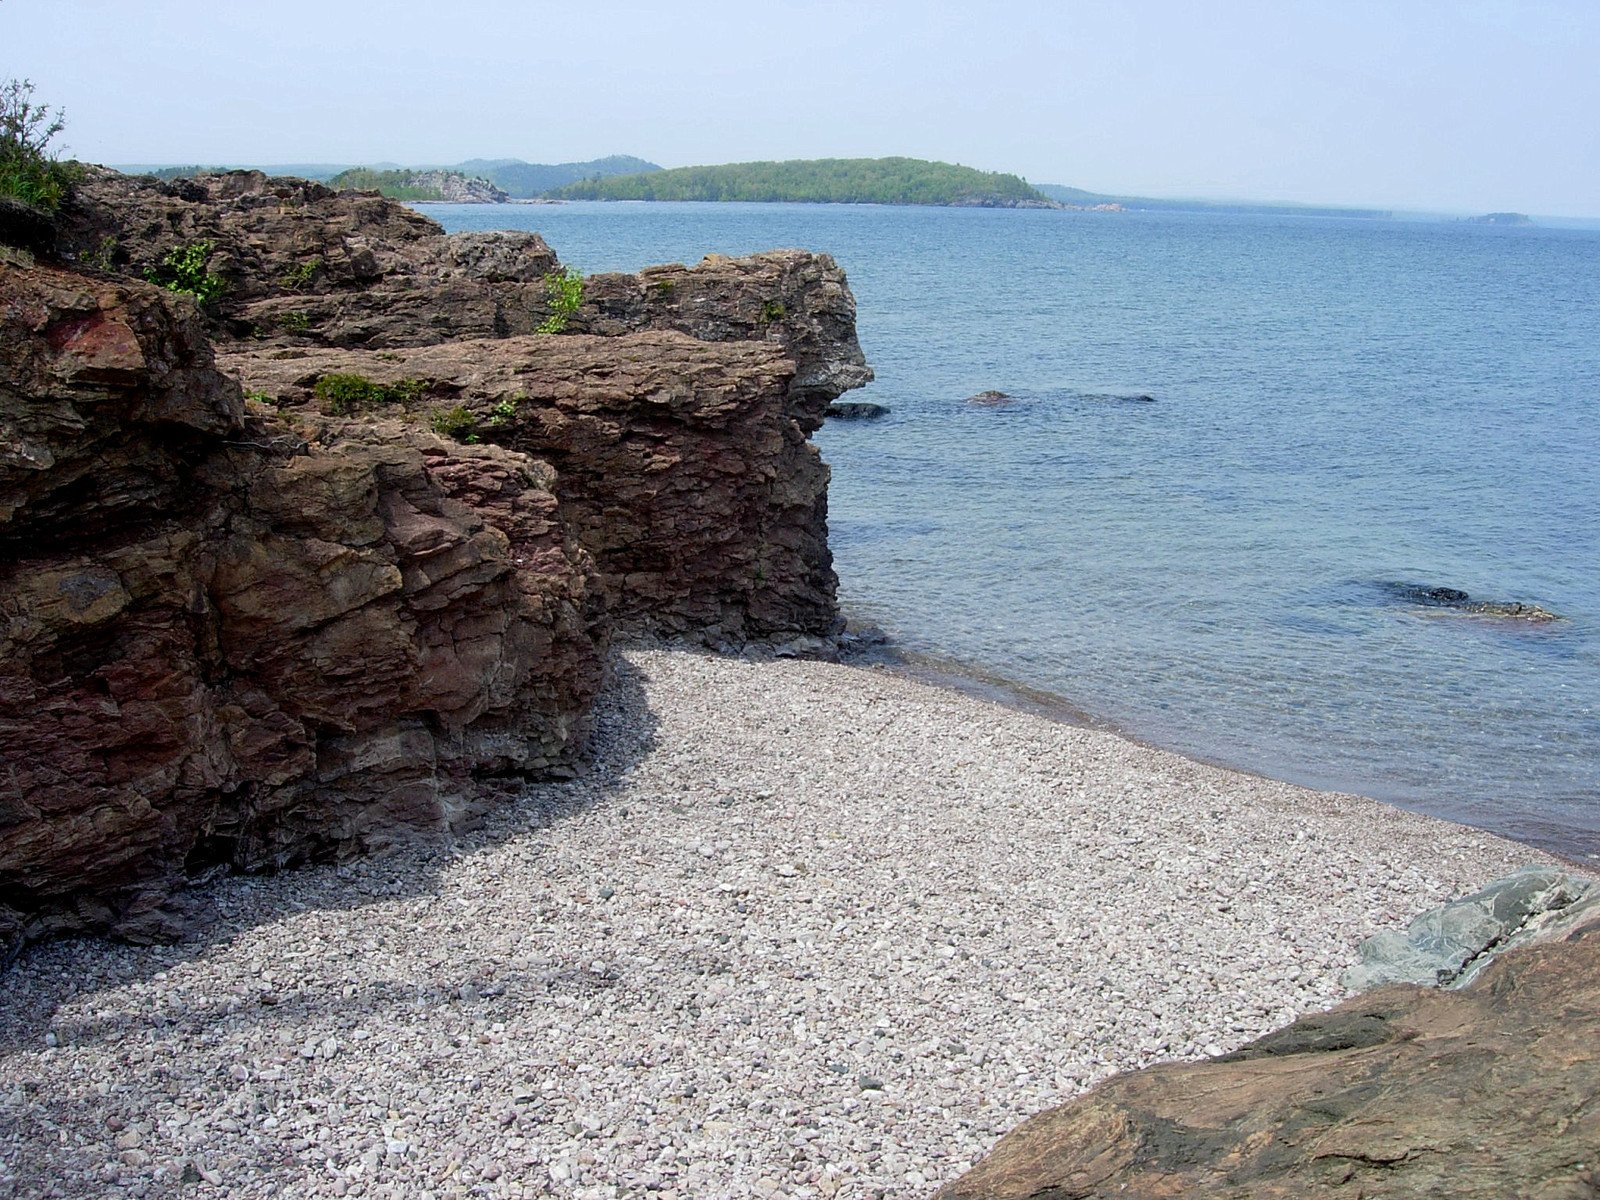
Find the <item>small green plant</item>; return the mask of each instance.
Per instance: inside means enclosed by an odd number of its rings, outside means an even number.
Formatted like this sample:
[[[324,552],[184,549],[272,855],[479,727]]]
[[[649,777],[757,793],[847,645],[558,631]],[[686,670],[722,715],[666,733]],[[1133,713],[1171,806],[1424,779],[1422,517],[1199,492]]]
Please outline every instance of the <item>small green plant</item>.
[[[65,128],[64,113],[32,102],[33,84],[28,80],[9,79],[0,85],[0,195],[13,198],[47,211],[56,211],[80,176],[81,168],[76,164],[57,161],[49,150],[49,142]]]
[[[244,397],[246,401],[250,401],[264,404],[275,405],[275,399],[267,392],[260,390],[252,390],[246,392]]]
[[[502,427],[515,417],[517,410],[517,401],[520,397],[501,399],[492,407],[490,416],[487,423],[490,427]]]
[[[81,257],[82,264],[89,269],[110,273],[114,268],[114,259],[119,246],[118,240],[110,234],[103,236],[95,250],[84,253]]]
[[[436,434],[468,444],[475,444],[480,440],[476,427],[476,418],[466,407],[458,405],[449,409],[436,412],[430,420],[430,426]]]
[[[649,286],[649,291],[658,299],[664,302],[671,300],[675,292],[675,281],[668,279],[653,281]]]
[[[769,324],[781,320],[786,316],[785,306],[779,301],[770,299],[763,302],[760,315],[761,322]]]
[[[314,257],[287,269],[279,280],[286,289],[298,292],[304,290],[310,283],[315,274],[322,266],[322,258]]]
[[[224,280],[207,269],[208,261],[215,245],[210,239],[170,249],[158,267],[146,268],[145,279],[173,292],[192,296],[203,308],[225,293],[227,285]]]
[[[319,378],[313,388],[313,394],[329,414],[339,416],[396,404],[404,405],[414,403],[426,391],[427,385],[423,380],[405,379],[392,384],[381,384],[358,374],[348,373],[330,373]]]
[[[582,306],[584,295],[584,278],[581,272],[571,267],[563,271],[547,274],[544,278],[548,315],[536,328],[536,332],[542,334],[555,334],[564,331],[570,319]]]
[[[295,310],[283,314],[279,319],[281,327],[286,331],[293,334],[303,334],[309,329],[310,321],[308,314],[303,311]]]

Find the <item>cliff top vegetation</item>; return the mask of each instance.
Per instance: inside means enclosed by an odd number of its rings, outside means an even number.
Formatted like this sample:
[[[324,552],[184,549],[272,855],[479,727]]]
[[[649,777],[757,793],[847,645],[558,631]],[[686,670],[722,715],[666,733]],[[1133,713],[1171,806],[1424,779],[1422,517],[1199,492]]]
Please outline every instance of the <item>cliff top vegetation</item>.
[[[1020,206],[1050,206],[1052,202],[1016,175],[980,171],[963,166],[902,157],[867,159],[829,159],[758,162],[680,168],[575,182],[547,193],[553,198],[572,199],[863,203],[1015,207]]]
[[[0,84],[0,197],[13,198],[47,211],[54,211],[65,197],[77,174],[75,165],[58,161],[50,151],[49,144],[65,127],[64,114],[59,110],[34,103],[32,81],[12,79]]]

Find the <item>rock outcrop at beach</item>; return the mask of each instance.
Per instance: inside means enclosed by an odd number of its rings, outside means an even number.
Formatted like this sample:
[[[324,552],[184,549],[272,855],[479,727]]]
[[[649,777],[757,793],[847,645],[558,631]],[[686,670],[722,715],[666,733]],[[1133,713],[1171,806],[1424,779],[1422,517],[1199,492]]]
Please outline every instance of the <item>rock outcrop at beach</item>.
[[[780,345],[746,341],[708,343],[677,332],[649,332],[610,337],[552,336],[452,343],[379,354],[352,351],[248,352],[225,356],[223,366],[287,411],[310,414],[329,405],[317,392],[320,379],[357,378],[372,385],[378,412],[403,413],[418,424],[450,424],[456,436],[496,443],[552,463],[561,511],[574,539],[593,556],[618,630],[732,645],[830,635],[840,628],[826,531],[827,468],[807,436],[817,425],[807,394],[794,388],[795,364]]]
[[[530,334],[550,313],[545,277],[560,264],[537,234],[446,235],[433,223],[382,197],[242,171],[167,184],[92,168],[42,252],[79,270],[34,265],[31,254],[8,250],[0,266],[0,751],[0,962],[27,939],[65,929],[155,935],[169,924],[168,897],[185,879],[217,867],[250,870],[358,853],[474,818],[485,776],[563,772],[580,752],[611,626],[728,647],[813,645],[839,628],[825,528],[827,469],[808,440],[834,396],[867,380],[845,277],[828,257],[793,251],[667,269],[664,277],[602,276],[568,336]],[[142,281],[146,274],[209,298],[204,304]]]
[[[938,1193],[939,1200],[1020,1200],[1042,1197],[1135,1200],[1178,1196],[1388,1198],[1593,1197],[1600,1191],[1600,960],[1600,916],[1553,940],[1505,952],[1463,990],[1445,991],[1402,985],[1384,988],[1297,1022],[1234,1053],[1201,1063],[1164,1065],[1115,1077],[1075,1101],[1031,1119],[1006,1136],[982,1164]]]
[[[247,870],[371,850],[412,833],[445,830],[474,814],[474,775],[557,769],[576,753],[599,682],[606,630],[592,564],[563,528],[550,466],[505,448],[461,446],[402,423],[326,422],[313,446],[279,418],[247,412],[238,384],[218,371],[192,304],[149,286],[0,264],[0,671],[0,962],[27,939],[63,929],[158,933],[168,918],[160,906],[185,877],[218,865]]]

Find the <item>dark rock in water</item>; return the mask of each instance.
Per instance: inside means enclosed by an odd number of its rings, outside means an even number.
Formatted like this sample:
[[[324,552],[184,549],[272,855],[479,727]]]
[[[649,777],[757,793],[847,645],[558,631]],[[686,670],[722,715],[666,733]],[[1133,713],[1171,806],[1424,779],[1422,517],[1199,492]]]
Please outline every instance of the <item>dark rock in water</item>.
[[[1009,405],[1013,402],[1014,398],[1008,394],[997,390],[986,390],[968,398],[967,403],[977,406],[986,407],[996,407]]]
[[[829,404],[825,412],[825,417],[840,420],[876,420],[888,415],[891,410],[886,406],[868,402],[836,402]]]
[[[1120,394],[1084,393],[1080,395],[1080,399],[1094,401],[1112,403],[1155,403],[1155,396],[1148,394]]]
[[[48,253],[54,246],[57,232],[54,220],[45,212],[22,201],[0,196],[0,245],[17,247],[33,253]]]
[[[1387,594],[1397,600],[1427,607],[1448,609],[1476,616],[1519,620],[1540,623],[1561,620],[1559,614],[1535,605],[1515,601],[1473,600],[1467,592],[1453,588],[1404,583],[1384,583],[1379,586]]]
[[[1393,985],[1308,1017],[1233,1054],[1201,1063],[1166,1064],[1113,1077],[1087,1094],[1031,1119],[1006,1136],[983,1163],[939,1192],[936,1200],[1021,1200],[1040,1197],[1135,1200],[1178,1197],[1474,1198],[1594,1197],[1600,1190],[1600,945],[1600,917],[1592,916],[1556,937],[1497,956],[1474,982],[1460,991]]]

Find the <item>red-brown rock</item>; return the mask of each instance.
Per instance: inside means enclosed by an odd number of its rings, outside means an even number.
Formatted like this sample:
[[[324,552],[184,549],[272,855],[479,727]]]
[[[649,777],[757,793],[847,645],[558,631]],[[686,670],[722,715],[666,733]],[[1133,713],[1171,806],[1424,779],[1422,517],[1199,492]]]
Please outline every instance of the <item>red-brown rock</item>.
[[[0,266],[0,547],[0,959],[29,937],[64,929],[158,930],[161,904],[186,875],[219,863],[246,870],[368,850],[412,833],[447,829],[478,810],[473,775],[557,769],[578,749],[598,683],[606,630],[591,562],[564,531],[549,465],[500,447],[455,445],[411,424],[325,421],[314,446],[279,419],[245,415],[238,386],[215,370],[189,304],[150,287]]]
[[[316,382],[327,375],[353,375],[415,395],[409,418],[423,425],[458,407],[471,422],[469,435],[536,456],[556,467],[555,489],[574,539],[594,556],[618,629],[731,643],[828,635],[836,630],[835,582],[826,541],[826,468],[806,435],[810,401],[793,390],[794,363],[782,346],[744,341],[710,344],[679,333],[647,332],[609,337],[545,336],[447,344],[378,354],[352,351],[255,351],[224,356],[224,367],[286,408],[314,409]]]
[[[1241,1051],[1205,1063],[1164,1065],[1114,1077],[1079,1099],[1029,1120],[1006,1136],[982,1164],[938,1193],[939,1200],[1147,1200],[1189,1197],[1270,1200],[1451,1197],[1466,1200],[1581,1200],[1600,1196],[1600,922],[1589,920],[1557,939],[1505,952],[1465,989],[1449,992],[1407,985],[1383,988],[1273,1033]]]

